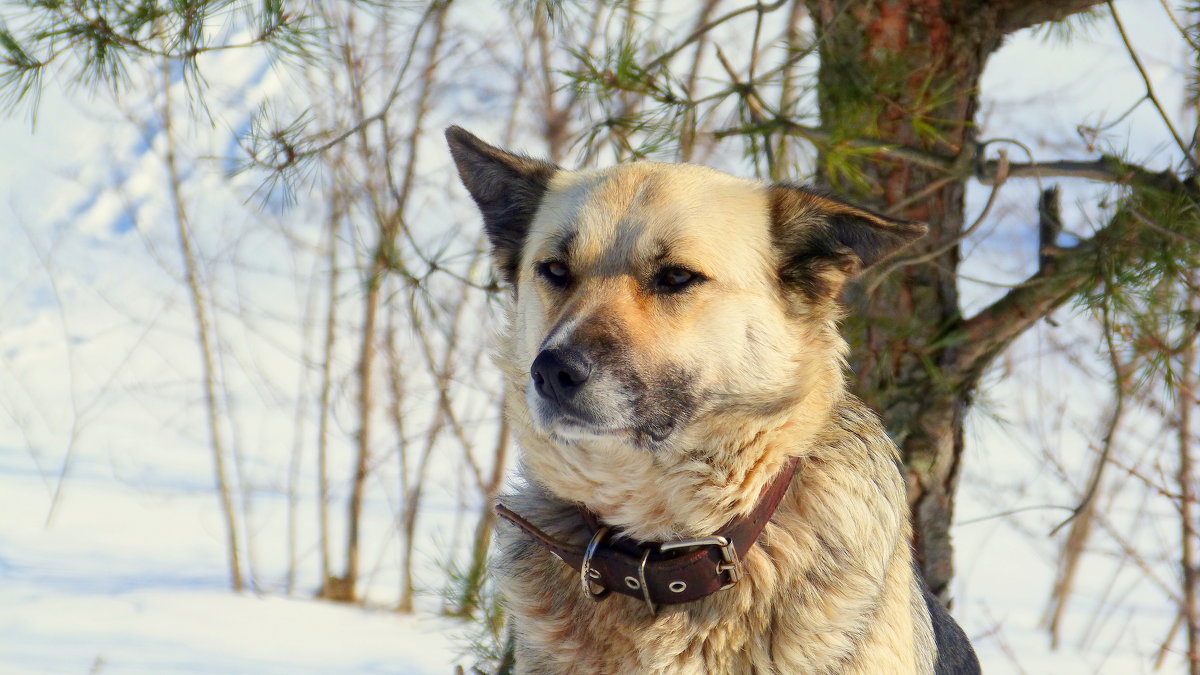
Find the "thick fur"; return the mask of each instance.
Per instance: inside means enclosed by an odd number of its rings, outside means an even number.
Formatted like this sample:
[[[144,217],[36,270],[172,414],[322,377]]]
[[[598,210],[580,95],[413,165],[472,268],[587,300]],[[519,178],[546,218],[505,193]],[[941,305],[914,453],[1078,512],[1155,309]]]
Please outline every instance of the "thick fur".
[[[760,490],[792,455],[801,458],[792,486],[757,543],[743,558],[748,578],[729,589],[694,603],[662,607],[654,618],[642,603],[620,595],[595,603],[582,594],[576,573],[516,528],[500,525],[495,573],[512,616],[518,673],[920,673],[978,671],[962,632],[928,596],[912,565],[911,530],[896,449],[874,414],[845,390],[845,343],[835,328],[843,283],[924,232],[923,226],[885,218],[795,185],[768,186],[693,165],[636,163],[599,171],[569,171],[493,148],[456,127],[446,133],[464,183],[481,208],[496,261],[512,288],[510,311],[496,357],[507,383],[508,416],[522,449],[519,487],[502,501],[556,538],[583,544],[588,532],[575,505],[583,504],[623,535],[647,542],[706,536],[753,507]],[[534,360],[550,352],[578,365],[561,391],[548,388]],[[954,664],[940,657],[954,649]]]

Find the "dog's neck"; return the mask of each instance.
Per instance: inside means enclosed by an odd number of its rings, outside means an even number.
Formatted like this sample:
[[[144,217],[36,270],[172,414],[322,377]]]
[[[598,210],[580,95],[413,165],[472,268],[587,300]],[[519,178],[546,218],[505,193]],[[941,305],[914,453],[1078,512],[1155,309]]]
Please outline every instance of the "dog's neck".
[[[678,449],[660,455],[622,442],[593,442],[566,450],[528,427],[518,430],[524,450],[524,464],[530,476],[564,501],[579,503],[596,515],[602,523],[640,541],[666,541],[711,535],[729,521],[752,510],[763,486],[781,470],[789,457],[808,455],[817,436],[828,426],[834,408],[845,394],[840,376],[834,384],[812,388],[790,406],[771,416],[722,414],[719,425],[696,424],[681,441]]]

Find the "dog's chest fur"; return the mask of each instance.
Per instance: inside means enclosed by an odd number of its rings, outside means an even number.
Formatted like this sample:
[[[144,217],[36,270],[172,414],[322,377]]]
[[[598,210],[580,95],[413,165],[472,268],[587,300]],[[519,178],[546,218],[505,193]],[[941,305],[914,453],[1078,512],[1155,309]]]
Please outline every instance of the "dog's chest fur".
[[[912,573],[907,519],[903,515],[903,488],[891,454],[881,451],[888,442],[875,417],[850,398],[805,454],[787,497],[753,549],[744,558],[748,577],[734,587],[698,602],[661,608],[653,619],[644,603],[616,594],[596,603],[582,594],[577,573],[515,528],[503,524],[499,532],[500,555],[496,563],[497,578],[516,622],[519,672],[529,673],[932,673],[933,639],[927,612]],[[542,525],[554,536],[578,542],[586,537],[586,527],[575,506],[530,485],[524,492],[504,497],[506,504]]]

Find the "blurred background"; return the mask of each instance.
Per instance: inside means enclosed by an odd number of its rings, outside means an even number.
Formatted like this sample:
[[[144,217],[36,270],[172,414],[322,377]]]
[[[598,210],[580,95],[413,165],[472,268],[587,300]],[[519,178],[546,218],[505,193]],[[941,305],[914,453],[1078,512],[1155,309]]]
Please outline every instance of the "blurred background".
[[[650,0],[367,2],[203,0],[21,0],[0,6],[0,556],[0,671],[7,673],[435,673],[504,671],[504,612],[486,577],[493,501],[515,463],[488,348],[507,294],[489,264],[479,217],[453,170],[441,131],[457,123],[492,143],[577,168],[641,159],[704,163],[745,177],[819,183],[884,213],[931,223],[931,236],[847,292],[855,390],[882,413],[903,451],[924,576],[968,632],[988,673],[1197,672],[1195,406],[1200,191],[1195,180],[1200,6],[1186,2],[1034,2]]]

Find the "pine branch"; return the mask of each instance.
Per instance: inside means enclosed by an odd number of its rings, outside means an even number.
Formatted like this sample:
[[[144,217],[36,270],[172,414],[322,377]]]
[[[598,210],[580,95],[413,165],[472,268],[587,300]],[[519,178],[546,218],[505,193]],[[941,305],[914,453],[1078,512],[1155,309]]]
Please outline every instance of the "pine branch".
[[[948,372],[959,387],[971,388],[994,358],[1004,351],[1020,334],[1067,302],[1105,282],[1107,270],[1115,251],[1125,259],[1141,258],[1153,254],[1147,250],[1153,246],[1144,240],[1147,230],[1161,236],[1165,234],[1159,227],[1148,227],[1150,219],[1137,217],[1136,209],[1124,208],[1092,236],[1069,248],[1049,247],[1044,240],[1038,270],[999,299],[970,318],[961,321],[949,330],[949,340],[960,347]],[[1187,198],[1194,198],[1197,192],[1187,184]]]
[[[1194,338],[1195,317],[1177,310],[1181,302],[1167,291],[1172,288],[1193,288],[1190,275],[1200,254],[1200,240],[1194,234],[1200,223],[1196,215],[1200,200],[1194,181],[1188,180],[1170,191],[1147,189],[1130,191],[1108,222],[1089,237],[1069,248],[1058,246],[1056,240],[1060,221],[1054,193],[1048,191],[1040,201],[1039,267],[1035,273],[990,306],[951,327],[944,338],[955,352],[947,371],[957,387],[971,389],[989,363],[1026,329],[1070,300],[1077,298],[1086,306],[1100,306],[1106,318],[1110,309],[1121,316],[1123,340],[1143,354],[1147,371],[1160,371],[1169,383],[1175,376],[1166,361],[1177,356]]]
[[[316,37],[322,27],[313,23],[297,4],[279,0],[265,0],[256,7],[247,2],[243,21],[234,25],[251,29],[250,38],[238,42],[210,43],[208,39],[214,27],[227,25],[231,13],[230,0],[192,0],[171,3],[129,2],[118,0],[57,0],[53,2],[27,0],[19,3],[21,10],[0,13],[0,116],[13,112],[22,101],[29,99],[33,113],[46,74],[50,74],[50,66],[72,56],[61,70],[88,87],[106,86],[116,91],[130,83],[130,66],[166,59],[182,69],[184,81],[198,93],[204,83],[197,58],[203,54],[260,47],[271,49],[274,58],[289,57],[304,59],[315,57]]]

